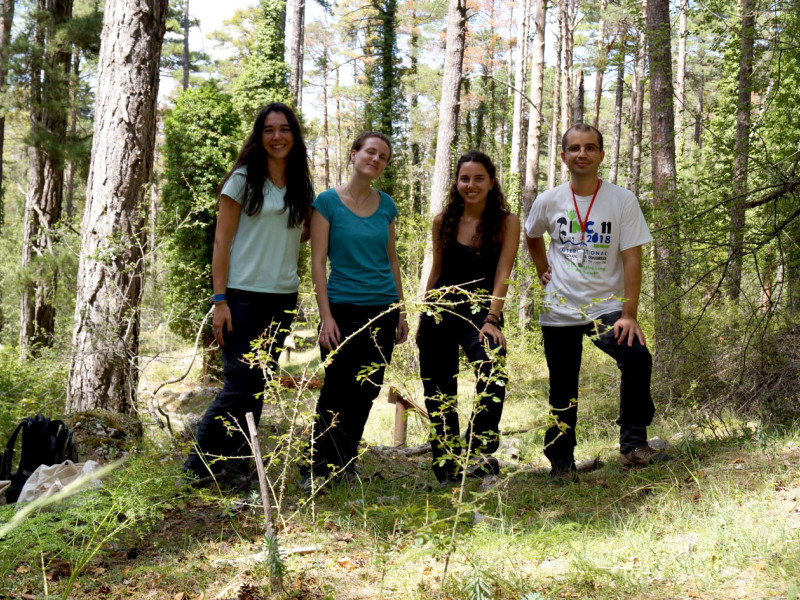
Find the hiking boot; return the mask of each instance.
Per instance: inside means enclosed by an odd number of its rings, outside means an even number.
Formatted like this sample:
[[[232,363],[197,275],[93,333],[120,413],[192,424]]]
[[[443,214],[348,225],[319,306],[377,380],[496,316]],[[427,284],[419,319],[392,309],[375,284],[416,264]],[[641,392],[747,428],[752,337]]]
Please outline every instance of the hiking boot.
[[[570,463],[553,463],[550,471],[548,475],[548,480],[551,485],[565,485],[578,482],[578,474],[574,461]]]
[[[642,467],[670,460],[670,456],[666,453],[657,451],[648,445],[644,445],[639,447],[632,451],[625,453],[620,452],[620,460],[622,467],[626,469],[634,467]]]
[[[309,495],[313,493],[322,494],[326,478],[322,476],[316,476],[310,473],[306,473],[303,477],[300,483],[300,487],[301,491]]]
[[[482,478],[491,475],[500,475],[500,466],[498,460],[492,456],[481,456],[475,464],[466,469],[466,476],[472,478]]]

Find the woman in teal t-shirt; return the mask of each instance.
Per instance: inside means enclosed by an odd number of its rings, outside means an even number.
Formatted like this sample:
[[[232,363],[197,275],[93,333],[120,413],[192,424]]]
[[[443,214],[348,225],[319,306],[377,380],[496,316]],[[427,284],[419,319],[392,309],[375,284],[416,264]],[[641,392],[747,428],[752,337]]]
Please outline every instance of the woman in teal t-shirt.
[[[314,202],[311,222],[312,274],[320,315],[319,340],[323,362],[335,351],[325,370],[325,380],[317,405],[316,421],[311,440],[309,463],[304,469],[303,489],[310,492],[331,476],[359,477],[356,467],[357,450],[372,404],[380,390],[386,365],[390,362],[394,345],[405,341],[408,334],[405,312],[402,308],[403,292],[395,245],[395,223],[397,209],[391,197],[372,188],[370,183],[381,176],[391,157],[391,143],[384,134],[366,131],[357,138],[351,148],[352,175],[347,183],[321,193]],[[330,278],[326,277],[327,260],[330,260]]]

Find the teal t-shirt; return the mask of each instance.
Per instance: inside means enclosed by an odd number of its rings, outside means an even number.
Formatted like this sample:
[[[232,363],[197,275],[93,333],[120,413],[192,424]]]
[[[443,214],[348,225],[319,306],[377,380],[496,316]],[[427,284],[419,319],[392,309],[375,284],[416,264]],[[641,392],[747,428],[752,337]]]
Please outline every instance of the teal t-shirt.
[[[327,289],[329,300],[334,303],[345,303],[368,306],[386,305],[396,302],[399,298],[392,272],[388,252],[389,226],[397,216],[397,209],[392,197],[379,191],[380,202],[376,211],[368,217],[361,217],[352,212],[341,200],[334,188],[319,194],[312,205],[330,224],[328,251],[330,270]]]

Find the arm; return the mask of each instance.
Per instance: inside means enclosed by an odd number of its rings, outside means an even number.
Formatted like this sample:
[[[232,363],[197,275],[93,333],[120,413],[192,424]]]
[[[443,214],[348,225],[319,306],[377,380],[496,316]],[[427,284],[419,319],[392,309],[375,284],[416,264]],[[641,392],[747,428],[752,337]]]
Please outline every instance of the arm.
[[[529,253],[534,263],[542,286],[546,286],[552,278],[552,269],[548,264],[545,245],[542,237],[531,238],[526,234],[525,238]]]
[[[641,264],[642,250],[640,245],[621,251],[624,276],[624,293],[626,300],[623,304],[621,317],[614,323],[614,334],[618,344],[620,345],[627,341],[627,346],[632,346],[635,336],[643,346],[647,344],[644,335],[637,321],[639,299],[641,288]]]
[[[330,223],[315,209],[311,217],[310,233],[311,245],[312,279],[315,291],[321,322],[319,337],[319,344],[328,351],[338,346],[340,339],[340,333],[331,313],[327,290],[327,281],[326,270],[328,255],[328,249],[330,229]]]
[[[399,263],[396,250],[396,232],[395,221],[392,221],[389,226],[389,240],[387,246],[387,250],[390,262],[392,272],[398,295],[400,307],[400,313],[395,343],[400,344],[406,341],[409,329],[407,321],[405,308],[401,274]]]
[[[491,337],[495,344],[505,347],[506,341],[498,325],[508,288],[508,283],[519,246],[520,236],[520,222],[516,215],[511,214],[506,217],[503,224],[502,246],[498,262],[492,294],[492,299],[489,310],[489,314],[497,318],[497,325],[487,321],[481,329],[481,337],[486,336]]]
[[[301,239],[300,240],[302,244],[310,240],[311,234],[310,235],[311,218],[311,214],[312,210],[310,207],[302,225]]]
[[[241,205],[227,195],[221,195],[213,249],[212,262],[213,294],[225,294],[229,272],[231,246],[237,228],[241,212]],[[226,329],[229,332],[233,331],[230,309],[226,302],[215,304],[212,325],[212,332],[217,343],[222,347],[224,343],[223,335]]]

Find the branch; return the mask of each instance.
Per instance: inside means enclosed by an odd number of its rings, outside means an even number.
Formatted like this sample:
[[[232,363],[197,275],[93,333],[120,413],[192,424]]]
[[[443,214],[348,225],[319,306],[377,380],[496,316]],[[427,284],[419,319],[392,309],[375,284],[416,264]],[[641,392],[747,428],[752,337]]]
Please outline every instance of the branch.
[[[765,195],[758,199],[750,201],[745,204],[746,208],[754,208],[768,203],[779,198],[800,186],[800,178],[799,178],[792,181],[784,182],[779,189],[777,189]]]

